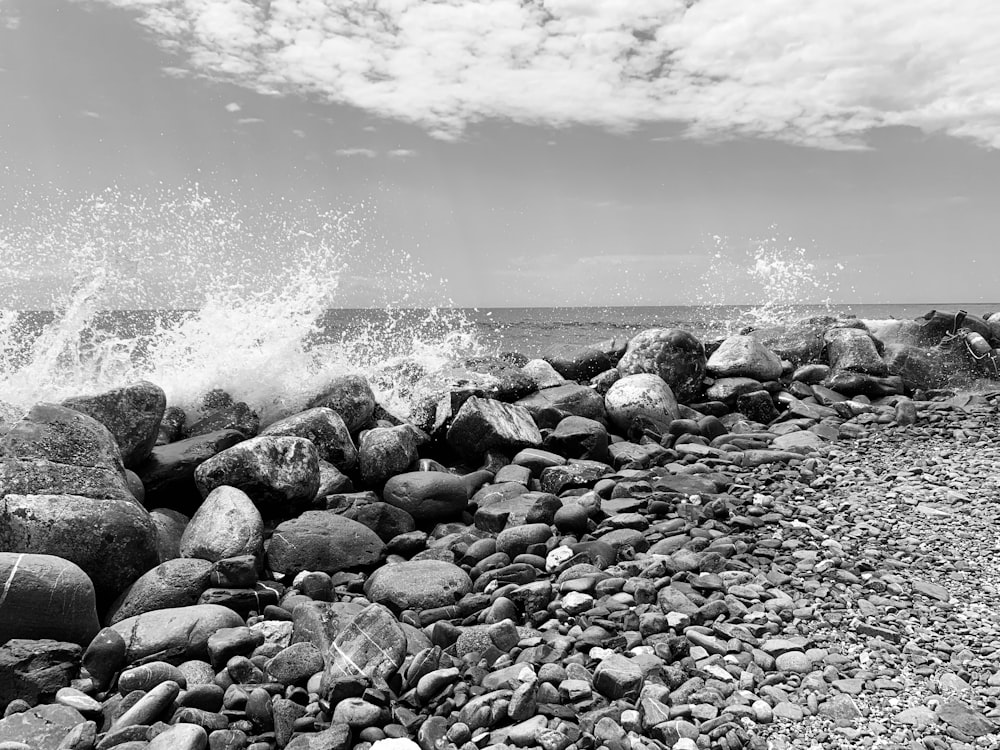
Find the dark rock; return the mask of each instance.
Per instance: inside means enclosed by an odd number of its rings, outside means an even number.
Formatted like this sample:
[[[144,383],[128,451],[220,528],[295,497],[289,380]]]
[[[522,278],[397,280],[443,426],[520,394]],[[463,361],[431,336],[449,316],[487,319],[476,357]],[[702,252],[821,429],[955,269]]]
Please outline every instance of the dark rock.
[[[257,435],[260,423],[259,416],[249,405],[243,402],[235,402],[218,408],[209,410],[199,419],[186,427],[185,436],[189,438],[201,436],[224,430],[237,430],[246,438],[251,438]]]
[[[867,331],[854,328],[829,328],[824,337],[826,343],[828,363],[834,372],[843,371],[880,376],[888,375],[888,369],[877,348],[875,341]]]
[[[642,331],[631,339],[617,367],[620,373],[625,376],[643,373],[658,375],[683,402],[695,399],[702,389],[702,380],[707,362],[704,347],[700,341],[688,332],[676,328],[670,329],[657,328]]]
[[[435,560],[418,560],[381,566],[365,582],[365,593],[369,600],[394,607],[397,611],[408,610],[418,611],[451,605],[471,591],[472,582],[467,573],[457,566],[446,562]]]
[[[0,707],[4,707],[13,700],[20,698],[34,704],[41,698],[50,698],[61,688],[69,686],[79,671],[82,649],[80,645],[47,639],[31,640],[14,638],[0,646]]]
[[[387,542],[400,534],[409,533],[415,529],[415,522],[413,517],[404,510],[387,503],[355,500],[347,503],[342,502],[328,503],[327,509],[345,517],[356,521],[366,526],[376,533],[382,540]]]
[[[314,674],[324,669],[324,661],[323,656],[319,649],[311,643],[301,642],[285,648],[268,661],[265,666],[265,673],[276,681],[286,685],[293,685],[305,682]]]
[[[588,459],[608,463],[612,462],[608,447],[608,433],[603,424],[594,420],[576,416],[570,416],[560,421],[553,432],[545,438],[544,445],[553,451],[569,458]]]
[[[194,472],[199,465],[213,456],[245,440],[246,436],[237,430],[228,429],[177,441],[169,444],[156,446],[147,460],[135,469],[146,489],[146,501],[148,505],[159,505],[190,514],[194,512],[202,498],[194,482]]]
[[[208,584],[211,563],[205,560],[177,558],[161,564],[145,573],[124,591],[108,612],[107,621],[111,624],[152,610],[187,606],[197,603],[199,597]]]
[[[578,381],[586,380],[613,367],[614,363],[607,353],[597,348],[558,344],[549,347],[543,352],[542,358],[551,365],[559,374],[568,379]]]
[[[163,445],[180,440],[183,436],[184,428],[186,424],[186,413],[182,408],[175,406],[168,406],[165,410],[160,422],[155,445]]]
[[[150,511],[150,518],[156,530],[157,538],[157,550],[158,558],[161,563],[180,556],[179,552],[180,540],[190,519],[177,511],[166,508],[157,508]]]
[[[542,422],[544,412],[553,412],[559,416],[557,420],[569,415],[601,420],[605,419],[605,409],[604,400],[600,394],[592,388],[574,383],[568,383],[542,389],[535,393],[516,402],[518,406],[525,408],[537,423]]]
[[[130,663],[155,655],[161,660],[177,663],[193,659],[206,659],[208,655],[208,640],[211,635],[222,628],[242,627],[245,623],[233,610],[215,605],[194,605],[185,607],[151,611],[115,623],[111,628],[124,638],[126,649],[126,661]]]
[[[385,502],[406,512],[417,522],[445,520],[459,517],[466,507],[468,502],[467,488],[461,477],[440,472],[406,472],[394,476],[387,481],[383,490],[383,498]]]
[[[406,470],[418,458],[418,447],[426,438],[412,425],[401,425],[389,428],[380,427],[368,430],[361,434],[359,450],[360,472],[363,480],[370,485],[380,485],[394,475]]]
[[[351,568],[370,565],[377,562],[385,546],[375,532],[362,524],[329,511],[308,511],[299,517],[282,523],[275,530],[266,552],[269,567],[276,572],[293,575],[304,570],[334,573]]]
[[[739,412],[751,420],[763,424],[768,424],[780,416],[768,391],[760,390],[740,395],[737,399],[736,405]]]
[[[540,432],[524,408],[490,399],[484,399],[473,397],[465,402],[454,419],[447,433],[447,442],[459,454],[470,459],[480,457],[488,450],[495,449],[513,453],[523,448],[540,446],[542,439]]]

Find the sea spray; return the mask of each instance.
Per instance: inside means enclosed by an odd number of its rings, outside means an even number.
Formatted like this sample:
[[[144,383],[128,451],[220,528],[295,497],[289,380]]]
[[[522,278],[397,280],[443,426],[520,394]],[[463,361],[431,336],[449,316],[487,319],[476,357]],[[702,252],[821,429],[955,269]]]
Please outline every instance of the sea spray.
[[[347,330],[331,330],[327,318],[338,305],[341,280],[363,262],[357,274],[379,281],[383,298],[404,298],[428,277],[404,263],[408,255],[370,245],[366,234],[368,210],[362,206],[340,211],[277,202],[268,209],[241,205],[191,186],[177,191],[162,190],[152,197],[109,191],[68,206],[69,197],[42,203],[41,210],[20,211],[32,217],[30,222],[3,221],[0,232],[0,288],[12,303],[0,311],[0,399],[23,409],[35,402],[104,389],[139,379],[149,379],[165,388],[169,402],[195,413],[203,393],[218,387],[251,404],[265,423],[299,409],[332,378],[345,372],[362,371],[370,376],[382,401],[405,414],[409,379],[481,351],[474,329],[461,312],[442,308],[416,313],[390,306]]]

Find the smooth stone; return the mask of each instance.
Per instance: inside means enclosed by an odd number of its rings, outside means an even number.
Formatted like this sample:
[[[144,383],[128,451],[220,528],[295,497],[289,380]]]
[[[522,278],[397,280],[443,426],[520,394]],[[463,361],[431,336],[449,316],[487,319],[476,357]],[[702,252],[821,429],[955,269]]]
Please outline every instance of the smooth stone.
[[[208,604],[151,611],[116,623],[111,627],[124,638],[126,646],[126,661],[131,662],[157,654],[164,654],[162,659],[172,663],[195,659],[205,659],[208,655],[208,639],[219,629],[245,626],[243,619],[232,610],[222,606]]]
[[[273,435],[305,438],[314,444],[318,452],[320,460],[328,462],[344,473],[352,472],[356,468],[358,461],[358,451],[352,439],[347,425],[341,415],[332,409],[325,407],[315,407],[272,423],[260,432],[261,436]]]
[[[460,517],[468,502],[468,491],[461,477],[440,472],[405,472],[392,477],[386,482],[382,495],[384,502],[405,511],[418,522],[444,520]]]
[[[366,596],[373,602],[390,605],[398,610],[414,610],[419,611],[453,604],[472,590],[472,582],[468,574],[456,565],[439,560],[418,560],[386,565],[379,568],[368,578],[364,587]]]
[[[110,624],[153,610],[186,606],[196,604],[201,593],[208,586],[211,563],[205,560],[177,558],[163,563],[145,573],[128,588],[121,595],[111,607],[107,619]]]
[[[263,522],[260,512],[246,493],[233,487],[220,486],[210,492],[185,528],[179,544],[179,556],[186,558],[197,558],[214,562],[222,559],[244,555],[260,556],[263,546]]]
[[[407,640],[404,632],[389,610],[382,605],[372,604],[347,623],[331,644],[326,656],[327,662],[322,681],[322,689],[327,692],[338,680],[359,676],[367,677],[377,685],[382,684],[401,666],[407,651]]]
[[[610,387],[605,397],[605,403],[609,419],[615,428],[625,435],[635,420],[643,424],[649,424],[662,432],[666,432],[671,422],[679,417],[677,401],[669,385],[658,375],[642,373],[623,377]]]
[[[385,545],[375,532],[362,524],[329,511],[307,511],[298,517],[282,523],[276,527],[266,552],[269,567],[276,572],[292,576],[304,570],[325,572],[331,574],[352,568],[366,566],[378,562]]]

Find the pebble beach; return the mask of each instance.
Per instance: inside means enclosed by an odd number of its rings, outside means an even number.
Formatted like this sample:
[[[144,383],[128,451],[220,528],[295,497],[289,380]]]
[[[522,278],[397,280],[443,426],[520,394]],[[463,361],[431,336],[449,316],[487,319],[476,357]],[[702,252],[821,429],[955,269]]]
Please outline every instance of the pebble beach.
[[[551,750],[874,748],[908,750],[1000,747],[1000,615],[996,569],[1000,390],[990,385],[1000,343],[1000,321],[937,312],[875,329],[856,319],[818,318],[708,341],[678,329],[646,329],[628,340],[551,347],[534,358],[510,352],[458,362],[415,379],[406,415],[379,402],[363,374],[336,377],[302,409],[266,423],[237,393],[207,392],[196,411],[178,409],[156,383],[143,381],[0,414],[0,750],[205,750],[480,750],[512,747]]]

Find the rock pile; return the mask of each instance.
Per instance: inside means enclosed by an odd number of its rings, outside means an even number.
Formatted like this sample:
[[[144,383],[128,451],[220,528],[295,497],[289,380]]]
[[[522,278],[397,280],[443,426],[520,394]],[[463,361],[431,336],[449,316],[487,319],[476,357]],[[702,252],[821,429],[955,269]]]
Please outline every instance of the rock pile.
[[[33,408],[0,438],[0,745],[24,749],[367,750],[525,747],[551,750],[809,747],[956,747],[998,742],[1000,631],[982,628],[982,612],[999,583],[990,569],[952,562],[939,534],[942,518],[985,525],[995,520],[980,498],[993,477],[988,430],[997,427],[996,395],[954,396],[894,369],[907,360],[854,322],[813,322],[797,341],[749,333],[706,347],[687,332],[656,329],[639,335],[625,348],[553,349],[544,360],[476,360],[438,383],[422,382],[412,423],[385,413],[361,376],[341,378],[313,400],[309,410],[261,428],[250,409],[222,393],[209,394],[205,413],[189,427],[152,383]],[[820,340],[824,362],[795,359]],[[969,536],[967,555],[990,555]]]

